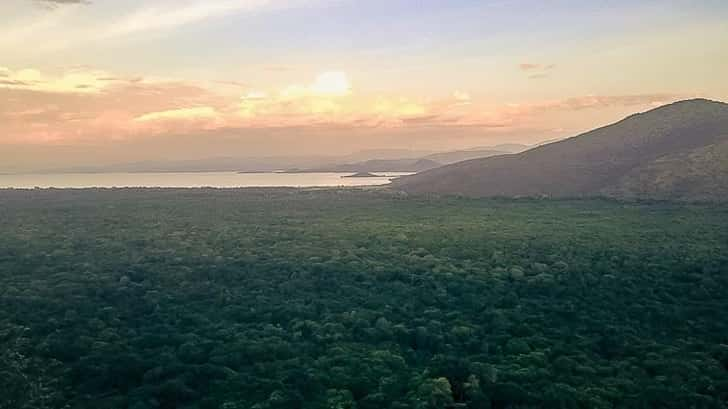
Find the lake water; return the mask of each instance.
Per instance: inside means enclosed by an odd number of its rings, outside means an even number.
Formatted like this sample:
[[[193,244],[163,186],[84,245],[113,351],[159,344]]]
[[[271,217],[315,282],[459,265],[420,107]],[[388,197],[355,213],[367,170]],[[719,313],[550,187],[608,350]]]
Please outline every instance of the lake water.
[[[225,172],[193,172],[189,173],[77,173],[55,174],[0,174],[0,188],[83,188],[144,187],[192,188],[201,187],[231,188],[242,187],[326,187],[383,185],[389,183],[392,178],[412,174],[392,172],[376,173],[382,177],[362,178],[346,178],[353,173],[247,173]]]

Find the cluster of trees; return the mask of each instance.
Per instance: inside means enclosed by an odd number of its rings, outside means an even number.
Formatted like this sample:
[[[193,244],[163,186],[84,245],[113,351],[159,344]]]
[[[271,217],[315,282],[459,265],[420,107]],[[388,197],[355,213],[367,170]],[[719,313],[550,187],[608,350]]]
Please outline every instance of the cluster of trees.
[[[0,408],[376,409],[381,408],[724,408],[728,406],[728,234],[728,208],[582,201],[494,200],[403,198],[383,192],[339,190],[124,190],[42,191],[0,191]]]

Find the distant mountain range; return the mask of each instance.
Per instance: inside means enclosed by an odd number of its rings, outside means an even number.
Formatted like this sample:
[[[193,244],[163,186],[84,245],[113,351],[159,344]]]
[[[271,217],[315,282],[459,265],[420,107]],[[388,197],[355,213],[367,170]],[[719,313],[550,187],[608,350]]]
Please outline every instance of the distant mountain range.
[[[307,172],[419,172],[464,160],[518,152],[527,149],[527,145],[511,144],[496,145],[498,146],[446,152],[434,152],[399,149],[366,150],[342,156],[260,157],[217,157],[204,159],[147,161],[100,166],[83,166],[50,170],[49,173],[98,173],[121,172],[135,173],[150,172],[199,172],[234,171],[249,173],[283,171],[292,173]]]
[[[419,172],[435,168],[443,165],[443,164],[430,160],[422,158],[423,159],[375,159],[352,163],[336,164],[326,166],[303,169],[290,169],[285,172],[289,173],[316,172],[355,172],[359,173],[380,172]]]
[[[633,199],[728,201],[728,104],[702,99],[695,99],[675,103],[634,115],[614,124],[568,139],[534,148],[517,154],[470,160],[441,167],[396,180],[392,187],[411,193],[450,194],[476,197],[499,196],[515,197],[520,196],[580,197],[599,196]]]
[[[374,159],[351,163],[339,164],[316,168],[288,170],[290,172],[401,172],[421,172],[457,162],[478,158],[483,158],[514,153],[514,151],[500,150],[495,150],[491,148],[474,149],[454,151],[430,154],[415,158],[385,159]],[[524,145],[507,145],[506,147],[520,151],[529,148]]]

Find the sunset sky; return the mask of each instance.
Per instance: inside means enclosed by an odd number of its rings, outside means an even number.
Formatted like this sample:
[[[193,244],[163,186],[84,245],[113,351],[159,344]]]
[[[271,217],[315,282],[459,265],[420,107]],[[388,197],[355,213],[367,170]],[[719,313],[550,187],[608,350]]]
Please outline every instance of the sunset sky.
[[[0,10],[0,172],[75,164],[109,163],[154,159],[188,159],[218,156],[341,154],[363,149],[404,148],[431,150],[456,149],[510,142],[529,143],[572,135],[673,100],[700,97],[728,101],[728,2],[724,0],[547,0],[54,0],[2,0]]]

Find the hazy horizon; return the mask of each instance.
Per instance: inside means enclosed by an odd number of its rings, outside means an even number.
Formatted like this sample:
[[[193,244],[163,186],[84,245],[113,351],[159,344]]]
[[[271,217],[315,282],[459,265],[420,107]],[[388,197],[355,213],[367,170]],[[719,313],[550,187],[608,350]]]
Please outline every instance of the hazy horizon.
[[[728,51],[722,41],[728,37],[728,4],[721,1],[617,1],[596,5],[557,1],[544,5],[535,0],[438,2],[323,0],[270,1],[260,0],[187,1],[9,0],[0,7],[0,173],[159,160],[190,160],[221,157],[333,156],[374,149],[410,149],[436,152],[510,143],[530,144],[571,136],[621,119],[630,114],[685,98],[728,99]]]

